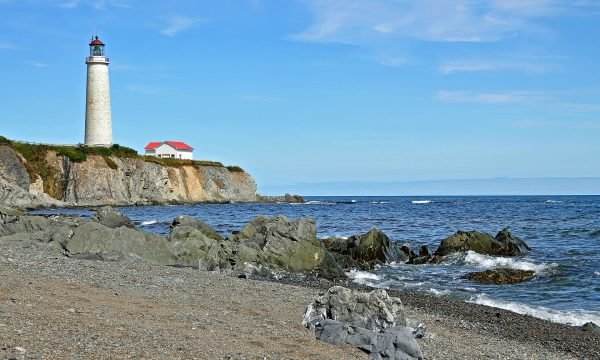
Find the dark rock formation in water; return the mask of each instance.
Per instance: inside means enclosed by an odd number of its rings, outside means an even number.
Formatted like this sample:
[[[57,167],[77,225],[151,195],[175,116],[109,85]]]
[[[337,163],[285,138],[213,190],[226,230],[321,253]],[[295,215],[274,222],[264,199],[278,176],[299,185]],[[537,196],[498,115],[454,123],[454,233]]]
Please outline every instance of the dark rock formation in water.
[[[134,229],[136,228],[134,222],[130,219],[120,213],[112,207],[106,207],[100,208],[92,218],[92,220],[110,228],[116,228],[124,226]]]
[[[466,279],[472,280],[484,284],[496,284],[500,285],[505,284],[514,284],[529,280],[535,277],[534,271],[528,270],[522,270],[506,268],[496,269],[470,273],[465,276]]]
[[[345,268],[359,268],[363,270],[368,270],[373,269],[376,265],[380,265],[396,261],[405,261],[407,258],[397,245],[391,241],[384,233],[377,229],[373,229],[365,234],[352,236],[347,239],[337,238],[328,238],[323,240],[326,249],[330,251],[338,263]]]
[[[406,321],[400,299],[388,296],[387,291],[380,289],[368,293],[364,293],[338,286],[329,289],[326,294],[318,298],[307,308],[302,321],[303,325],[315,330],[316,339],[337,345],[350,344],[370,354],[372,359],[422,359],[423,355],[410,329],[406,327]]]
[[[473,251],[482,254],[494,256],[518,256],[523,255],[532,249],[521,239],[512,236],[506,227],[493,238],[491,234],[474,231],[458,231],[451,236],[443,240],[434,255],[443,256],[462,251]]]

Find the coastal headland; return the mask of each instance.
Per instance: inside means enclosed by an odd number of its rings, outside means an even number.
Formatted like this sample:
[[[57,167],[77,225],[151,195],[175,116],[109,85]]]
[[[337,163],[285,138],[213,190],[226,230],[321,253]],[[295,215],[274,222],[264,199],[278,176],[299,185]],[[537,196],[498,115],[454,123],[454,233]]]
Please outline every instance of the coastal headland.
[[[29,208],[59,206],[136,205],[193,203],[198,202],[248,202],[268,200],[256,194],[257,186],[251,175],[238,166],[224,166],[221,162],[168,159],[163,159],[138,155],[134,150],[117,145],[108,148],[80,146],[60,146],[38,145],[16,142],[0,137],[0,203],[13,206]]]

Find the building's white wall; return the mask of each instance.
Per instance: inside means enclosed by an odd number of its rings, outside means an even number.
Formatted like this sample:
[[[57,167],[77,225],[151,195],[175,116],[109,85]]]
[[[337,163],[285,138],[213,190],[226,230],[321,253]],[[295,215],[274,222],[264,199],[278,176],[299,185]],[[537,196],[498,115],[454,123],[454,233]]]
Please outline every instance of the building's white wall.
[[[178,153],[176,156],[181,159],[193,160],[193,151],[178,151]]]
[[[171,158],[182,159],[193,160],[193,151],[179,151],[167,144],[163,144],[152,150],[146,150],[146,155],[151,156],[155,156],[163,158]]]
[[[91,146],[109,146],[113,144],[111,111],[109,78],[108,71],[108,63],[88,63],[87,72],[86,114],[85,139],[85,144]]]

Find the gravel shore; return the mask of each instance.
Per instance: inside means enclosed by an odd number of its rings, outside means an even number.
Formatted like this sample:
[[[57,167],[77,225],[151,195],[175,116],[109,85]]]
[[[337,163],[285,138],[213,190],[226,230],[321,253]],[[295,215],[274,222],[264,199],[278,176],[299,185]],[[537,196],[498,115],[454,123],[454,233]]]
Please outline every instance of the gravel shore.
[[[300,326],[301,316],[307,305],[323,290],[319,288],[237,278],[233,276],[184,268],[163,267],[128,261],[108,262],[48,256],[43,250],[3,244],[0,259],[0,359],[105,359],[109,358],[158,359],[367,359],[367,355],[351,347],[339,347],[316,341],[313,333]],[[424,322],[429,334],[418,341],[427,359],[555,359],[598,358],[600,351],[600,335],[488,307],[446,300],[419,294],[396,294],[404,303],[407,316],[413,324]]]

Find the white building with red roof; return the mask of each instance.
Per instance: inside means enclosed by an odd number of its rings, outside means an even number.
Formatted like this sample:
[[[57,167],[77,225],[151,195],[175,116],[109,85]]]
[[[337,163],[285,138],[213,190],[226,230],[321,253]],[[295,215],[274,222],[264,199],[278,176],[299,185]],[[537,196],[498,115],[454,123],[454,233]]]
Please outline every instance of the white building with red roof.
[[[193,160],[193,151],[194,149],[190,146],[183,142],[171,141],[166,141],[162,142],[150,142],[145,148],[145,156],[153,156],[161,158],[169,158],[182,159]]]

